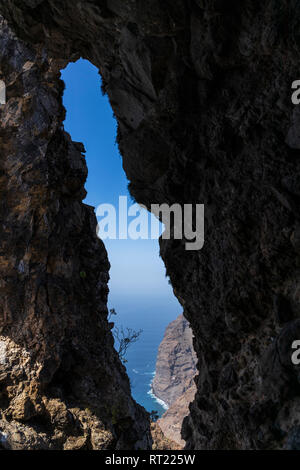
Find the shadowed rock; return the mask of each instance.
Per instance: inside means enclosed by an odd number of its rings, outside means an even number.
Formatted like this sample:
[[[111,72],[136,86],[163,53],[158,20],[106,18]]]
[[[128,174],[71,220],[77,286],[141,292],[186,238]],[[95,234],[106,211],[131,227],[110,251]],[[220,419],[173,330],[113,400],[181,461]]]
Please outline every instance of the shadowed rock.
[[[293,368],[281,365],[273,350],[287,321],[293,322],[300,317],[299,280],[299,196],[295,193],[300,167],[297,126],[299,120],[291,99],[291,83],[299,77],[299,2],[219,0],[108,1],[8,0],[0,4],[0,9],[17,35],[26,42],[26,53],[13,47],[4,34],[0,42],[1,74],[6,76],[8,102],[1,114],[1,254],[0,258],[2,347],[2,362],[15,365],[13,375],[1,370],[1,413],[33,420],[31,426],[41,426],[36,417],[49,415],[47,399],[74,399],[67,409],[83,407],[83,397],[100,406],[108,403],[105,397],[124,396],[126,413],[108,411],[105,427],[111,429],[114,446],[121,446],[129,428],[138,432],[144,419],[129,397],[129,388],[122,368],[112,352],[112,342],[106,321],[106,291],[108,266],[104,249],[95,238],[93,210],[81,204],[86,169],[79,151],[62,131],[61,83],[58,78],[58,68],[82,55],[98,67],[119,125],[118,141],[133,198],[149,207],[150,203],[205,203],[205,245],[200,252],[185,252],[185,241],[169,240],[161,242],[161,252],[176,295],[193,330],[198,363],[197,394],[182,428],[188,449],[254,449],[296,447],[298,439],[292,416],[299,418],[299,393]],[[31,400],[20,407],[18,399],[25,390]],[[285,344],[287,358],[290,342],[298,332],[295,328]],[[83,270],[88,274],[87,283],[76,276]],[[42,431],[52,437],[48,419]],[[134,446],[139,438],[135,435],[125,446]],[[50,386],[64,392],[50,392]]]

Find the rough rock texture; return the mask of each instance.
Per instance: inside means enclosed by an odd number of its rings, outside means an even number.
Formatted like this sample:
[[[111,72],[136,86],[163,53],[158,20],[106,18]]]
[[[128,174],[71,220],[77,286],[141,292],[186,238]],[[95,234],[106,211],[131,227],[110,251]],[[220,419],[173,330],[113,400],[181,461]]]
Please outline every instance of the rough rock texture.
[[[170,439],[168,439],[162,431],[162,430],[157,422],[152,422],[151,425],[151,433],[153,442],[152,445],[152,450],[178,450],[182,449],[182,446]]]
[[[181,435],[182,429],[182,425],[185,417],[189,416],[189,406],[195,398],[196,386],[194,382],[192,382],[185,392],[174,401],[168,409],[163,415],[157,422],[163,433],[167,438],[171,439],[177,443],[182,450],[185,446],[186,442],[182,439]]]
[[[170,407],[157,422],[166,437],[175,441],[183,448],[185,444],[181,437],[181,431],[183,420],[189,413],[189,405],[194,399],[196,388],[194,381],[196,373],[196,366],[197,360],[195,352],[193,348],[193,334],[187,320],[181,314],[177,319],[170,323],[167,327],[162,341],[159,347],[156,365],[156,373],[152,385],[153,393]]]
[[[96,219],[92,208],[81,203],[85,193],[83,187],[87,173],[83,146],[72,141],[62,128],[64,113],[61,101],[63,90],[58,64],[49,60],[44,50],[34,51],[15,38],[4,22],[0,19],[0,72],[6,83],[8,104],[0,108],[0,190],[1,194],[0,217],[1,223],[0,272],[0,445],[7,449],[116,449],[150,448],[148,416],[131,398],[128,379],[113,346],[113,341],[107,320],[107,288],[109,264],[104,246],[96,235]]]
[[[34,51],[50,61],[73,60],[81,55],[98,66],[119,124],[119,144],[132,195],[141,203],[204,203],[206,207],[206,241],[202,252],[186,252],[184,243],[177,240],[162,242],[161,252],[176,294],[193,329],[199,370],[197,394],[183,428],[183,435],[189,449],[228,449],[299,448],[300,391],[299,368],[290,364],[291,342],[300,337],[300,247],[299,176],[300,164],[299,111],[291,103],[291,82],[299,78],[300,42],[300,8],[298,0],[84,0],[1,0],[0,10],[10,23],[18,36],[31,43]],[[75,327],[73,341],[79,342],[80,358],[84,349],[100,343],[84,339],[89,315],[96,316],[96,305],[85,307],[95,297],[88,289],[96,290],[96,270],[108,271],[99,263],[85,289],[75,274],[67,285],[67,294],[61,295],[56,275],[68,279],[65,269],[78,274],[82,263],[87,274],[98,256],[86,254],[94,235],[86,223],[79,236],[77,231],[89,211],[78,202],[76,215],[66,219],[62,208],[76,203],[64,178],[63,163],[78,165],[79,153],[68,152],[46,132],[35,137],[34,126],[23,121],[24,143],[18,152],[11,150],[18,138],[10,126],[1,141],[3,165],[1,189],[7,194],[2,200],[1,272],[4,349],[16,366],[16,374],[4,375],[9,393],[2,400],[2,410],[18,411],[16,388],[23,384],[27,373],[40,403],[42,385],[50,380],[52,370],[68,369],[69,359],[62,360],[62,350],[74,361],[71,331]],[[41,165],[46,165],[50,173],[36,170],[33,146],[40,148],[39,139],[54,147],[47,161],[40,152]],[[21,81],[16,75],[12,104],[20,97],[26,99]],[[70,265],[61,267],[55,259],[67,245]],[[45,210],[50,217],[53,238],[44,236]],[[27,278],[26,249],[29,238],[32,275]],[[28,162],[22,178],[29,179],[29,189],[21,193],[23,160]],[[50,285],[55,302],[66,302],[53,314],[53,303],[49,305]],[[117,382],[116,361],[110,379],[97,390]],[[58,84],[44,81],[47,96],[55,92]],[[105,340],[101,344],[103,353],[113,360]],[[62,110],[54,107],[51,118],[55,120]],[[66,381],[72,392],[77,388],[70,379]],[[35,353],[26,359],[28,344]],[[75,376],[80,384],[83,373],[81,369]],[[42,376],[35,382],[39,363]],[[36,62],[37,71],[45,70]],[[52,202],[61,201],[60,209]],[[9,57],[15,64],[13,50]],[[33,116],[37,105],[32,102]],[[80,334],[75,322],[81,323]],[[52,190],[52,178],[57,178]],[[25,409],[31,409],[33,399]]]
[[[197,359],[193,347],[193,335],[187,320],[180,314],[177,319],[170,323],[167,327],[165,331],[164,337],[159,347],[156,364],[156,371],[152,386],[153,391],[155,395],[169,406],[189,388],[190,388],[196,373],[196,365]]]

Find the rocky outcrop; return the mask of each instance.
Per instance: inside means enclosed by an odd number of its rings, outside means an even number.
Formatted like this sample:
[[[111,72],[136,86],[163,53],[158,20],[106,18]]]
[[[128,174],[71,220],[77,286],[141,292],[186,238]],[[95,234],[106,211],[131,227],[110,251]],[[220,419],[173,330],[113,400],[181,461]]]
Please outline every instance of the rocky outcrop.
[[[185,443],[181,438],[181,431],[183,420],[189,413],[189,405],[194,398],[196,390],[194,380],[196,373],[196,356],[193,346],[193,336],[192,331],[186,319],[181,315],[168,325],[165,332],[164,337],[159,347],[156,365],[156,373],[152,385],[153,392],[155,396],[164,401],[169,407],[157,424],[158,424],[166,437],[175,441],[183,448]]]
[[[0,19],[0,71],[7,87],[7,105],[0,107],[1,202],[0,309],[0,445],[7,449],[118,449],[149,448],[151,440],[147,413],[131,399],[128,377],[113,347],[113,340],[107,320],[107,288],[109,264],[103,243],[96,237],[96,220],[93,209],[81,202],[85,196],[84,185],[87,174],[83,145],[72,141],[63,129],[64,111],[62,104],[63,83],[60,79],[60,64],[51,61],[43,50],[34,50],[15,37],[4,21]]]
[[[177,443],[170,439],[168,439],[161,429],[157,422],[152,422],[151,425],[152,444],[152,450],[179,450],[183,448]]]
[[[181,314],[177,319],[170,323],[167,327],[165,331],[164,337],[159,347],[156,364],[156,371],[152,386],[153,392],[157,397],[165,402],[169,406],[187,390],[190,388],[196,373],[196,365],[197,359],[193,347],[193,335],[187,320]]]
[[[168,409],[163,415],[157,422],[157,424],[160,428],[165,436],[170,439],[176,442],[182,450],[185,446],[186,442],[182,438],[181,434],[182,430],[182,425],[184,420],[189,414],[189,406],[194,399],[196,391],[196,386],[194,382],[191,382],[190,386],[186,389],[184,393],[175,400]]]
[[[300,163],[297,133],[298,119],[296,108],[291,103],[291,82],[299,78],[299,5],[298,1],[254,0],[151,0],[143,2],[132,0],[65,1],[51,0],[7,0],[0,3],[0,10],[18,36],[30,46],[36,76],[42,94],[25,101],[31,86],[23,72],[10,75],[16,66],[17,51],[4,45],[1,49],[9,52],[1,62],[1,70],[8,74],[10,103],[19,121],[5,111],[5,128],[2,132],[1,203],[1,271],[3,342],[1,347],[2,367],[9,361],[13,373],[1,372],[3,396],[1,406],[2,412],[15,414],[15,423],[45,406],[43,400],[57,399],[57,395],[44,395],[51,383],[65,389],[65,396],[74,397],[75,406],[82,401],[84,389],[90,403],[110,390],[110,397],[122,393],[132,410],[127,416],[137,424],[140,420],[134,417],[138,410],[130,399],[123,370],[113,355],[103,309],[107,270],[104,252],[95,239],[91,211],[78,201],[83,169],[78,147],[60,135],[61,108],[52,103],[50,115],[38,99],[59,95],[59,78],[46,72],[82,55],[98,66],[119,125],[118,140],[132,195],[141,203],[205,203],[206,241],[202,251],[186,251],[184,240],[166,240],[161,243],[161,252],[176,295],[184,307],[184,314],[191,324],[198,361],[197,394],[182,428],[188,449],[236,449],[299,448],[299,367],[291,364],[291,341],[300,338],[299,259],[299,177]],[[30,389],[30,400],[19,415],[22,393]],[[40,135],[38,111],[47,115],[47,125]],[[86,273],[92,280],[84,281],[78,272]],[[94,302],[99,285],[101,302]],[[68,367],[76,370],[76,374],[67,375]]]

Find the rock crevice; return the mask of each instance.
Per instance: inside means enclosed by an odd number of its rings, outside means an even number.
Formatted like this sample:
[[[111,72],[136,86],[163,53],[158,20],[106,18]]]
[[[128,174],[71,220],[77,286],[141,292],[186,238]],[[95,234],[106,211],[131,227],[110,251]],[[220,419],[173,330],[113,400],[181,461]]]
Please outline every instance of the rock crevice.
[[[166,437],[175,441],[183,448],[185,444],[181,437],[181,431],[183,420],[189,413],[189,404],[193,401],[196,391],[196,387],[194,381],[197,369],[196,368],[197,361],[196,354],[193,347],[193,338],[192,331],[186,319],[181,315],[168,325],[165,332],[164,337],[159,347],[156,365],[156,373],[151,386],[156,397],[162,400],[167,404],[169,408],[157,422]]]

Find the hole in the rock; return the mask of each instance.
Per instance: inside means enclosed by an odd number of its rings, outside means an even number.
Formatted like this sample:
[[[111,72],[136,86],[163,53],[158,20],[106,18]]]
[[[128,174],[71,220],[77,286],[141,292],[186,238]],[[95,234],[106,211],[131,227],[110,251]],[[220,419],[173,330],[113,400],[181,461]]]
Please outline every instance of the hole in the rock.
[[[143,330],[139,340],[130,346],[126,355],[126,366],[132,385],[132,394],[148,411],[155,410],[162,414],[163,408],[149,393],[151,380],[154,374],[157,351],[167,325],[181,313],[181,309],[165,276],[165,268],[159,256],[159,247],[158,240],[108,240],[104,240],[111,265],[109,307],[114,308],[117,314],[110,319],[119,327],[130,328],[134,330]],[[81,59],[77,62],[69,64],[62,72],[62,78],[66,85],[64,96],[64,105],[67,111],[65,125],[66,131],[70,133],[73,140],[84,143],[88,168],[88,178],[86,184],[87,196],[84,202],[97,208],[101,203],[113,204],[118,214],[119,196],[127,196],[128,208],[133,204],[127,189],[128,181],[122,166],[122,161],[116,142],[117,126],[108,98],[101,93],[101,79],[97,70],[90,62]],[[135,217],[129,217],[129,222]]]
[[[157,239],[106,239],[105,243],[111,265],[110,282],[109,309],[115,309],[117,314],[112,316],[110,321],[114,322],[120,333],[121,328],[129,328],[135,331],[143,330],[139,340],[129,347],[124,360],[131,383],[133,397],[150,412],[154,410],[160,417],[165,410],[163,402],[156,399],[151,392],[151,383],[154,375],[158,349],[163,337],[167,325],[181,314],[182,310],[165,275],[165,267],[159,255],[159,244]],[[84,202],[97,208],[101,204],[107,203],[113,205],[118,215],[119,196],[127,196],[128,208],[133,204],[128,192],[128,184],[116,142],[117,125],[108,98],[101,93],[101,79],[96,68],[87,61],[81,59],[75,63],[71,63],[61,74],[66,86],[64,97],[64,105],[67,111],[65,125],[65,129],[71,134],[73,141],[84,142],[89,173],[86,185],[87,196]],[[129,224],[135,217],[128,217]],[[150,222],[151,215],[147,213]]]

